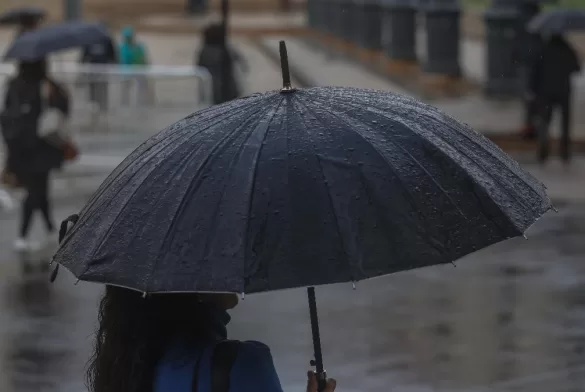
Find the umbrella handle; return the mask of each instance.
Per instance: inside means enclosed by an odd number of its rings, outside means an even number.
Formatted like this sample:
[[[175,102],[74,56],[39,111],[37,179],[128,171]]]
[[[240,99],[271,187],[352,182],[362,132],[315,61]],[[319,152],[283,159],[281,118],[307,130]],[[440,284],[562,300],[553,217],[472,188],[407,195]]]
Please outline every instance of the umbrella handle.
[[[325,390],[327,377],[323,365],[318,319],[315,290],[315,287],[308,287],[307,290],[309,306],[314,352],[314,360],[311,360],[311,366],[314,366],[316,370],[315,373],[318,383],[318,391],[321,392]]]

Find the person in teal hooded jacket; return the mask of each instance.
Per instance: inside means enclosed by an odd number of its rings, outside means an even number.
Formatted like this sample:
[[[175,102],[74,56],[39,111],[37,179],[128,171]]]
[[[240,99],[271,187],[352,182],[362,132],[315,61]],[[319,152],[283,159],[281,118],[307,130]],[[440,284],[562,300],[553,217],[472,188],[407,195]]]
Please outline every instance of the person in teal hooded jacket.
[[[145,45],[137,40],[133,27],[127,26],[122,29],[121,36],[121,43],[119,49],[119,55],[118,57],[121,65],[126,66],[145,66],[149,64],[148,54]],[[148,83],[146,78],[142,75],[138,75],[129,80],[125,80],[123,84],[123,92],[122,101],[128,105],[129,99],[129,95],[132,85],[132,81],[136,81],[138,89],[138,95],[140,103],[143,103],[143,97],[147,97]]]
[[[121,65],[148,65],[148,58],[146,48],[141,42],[137,41],[133,28],[129,26],[125,26],[122,30],[121,34],[122,38],[119,50],[119,57]]]

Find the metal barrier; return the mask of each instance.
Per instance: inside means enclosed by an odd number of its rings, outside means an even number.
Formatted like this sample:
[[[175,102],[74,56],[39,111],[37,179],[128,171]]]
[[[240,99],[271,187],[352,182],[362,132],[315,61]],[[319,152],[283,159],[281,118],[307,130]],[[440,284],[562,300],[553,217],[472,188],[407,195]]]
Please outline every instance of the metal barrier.
[[[207,70],[190,66],[182,67],[158,66],[131,66],[88,64],[83,64],[68,62],[51,62],[51,74],[54,79],[66,87],[71,97],[72,109],[69,127],[71,132],[100,131],[153,133],[199,109],[211,105],[213,101],[212,96],[211,77]],[[15,68],[13,64],[0,64],[0,92],[3,96],[6,79],[14,74]]]

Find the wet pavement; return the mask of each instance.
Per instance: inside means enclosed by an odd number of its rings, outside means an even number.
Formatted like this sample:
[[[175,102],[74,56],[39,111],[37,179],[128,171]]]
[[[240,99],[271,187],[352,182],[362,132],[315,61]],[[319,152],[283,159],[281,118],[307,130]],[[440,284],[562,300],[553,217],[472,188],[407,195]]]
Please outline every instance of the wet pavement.
[[[566,177],[554,171],[536,174],[557,179],[550,186],[559,198],[558,213],[549,213],[530,230],[528,240],[516,239],[493,247],[459,261],[453,266],[431,267],[358,283],[355,291],[350,284],[318,288],[317,293],[325,364],[331,376],[338,378],[340,391],[459,392],[585,392],[585,207],[585,201],[576,190],[567,192],[565,184],[583,176]],[[54,284],[48,283],[47,263],[50,250],[41,251],[26,259],[12,252],[12,240],[17,230],[18,211],[0,213],[0,392],[85,392],[83,372],[90,354],[99,296],[102,290],[99,285],[78,283],[63,268]],[[306,294],[302,289],[249,296],[233,311],[233,321],[229,328],[232,338],[262,340],[271,347],[284,389],[291,392],[304,390],[304,376],[312,351]],[[155,125],[141,129],[140,137],[134,131],[88,134],[79,140],[83,153],[80,162],[58,175],[54,183],[56,218],[60,220],[77,211],[117,162],[155,129]],[[276,84],[264,75],[256,75],[255,83]],[[40,223],[36,220],[34,237],[40,235]]]
[[[585,390],[585,234],[585,204],[559,205],[559,213],[550,213],[531,229],[528,240],[515,239],[468,257],[452,266],[433,267],[358,283],[355,291],[347,284],[321,288],[317,290],[326,366],[332,376],[338,378],[341,391],[491,391],[572,392]],[[98,285],[78,283],[63,269],[54,285],[48,284],[48,272],[43,271],[44,252],[35,255],[34,271],[23,271],[23,258],[10,252],[10,238],[16,227],[15,214],[0,213],[1,246],[0,275],[0,391],[7,392],[49,391],[84,391],[83,369],[90,354],[97,302],[101,289]],[[260,340],[270,344],[285,391],[302,390],[304,373],[311,355],[311,342],[306,295],[301,289],[274,293],[248,296],[233,313],[234,320],[229,328],[233,338]],[[61,219],[80,208],[87,195],[81,194],[76,198],[72,194],[66,203],[57,203],[57,218]],[[95,186],[102,179],[96,175]]]

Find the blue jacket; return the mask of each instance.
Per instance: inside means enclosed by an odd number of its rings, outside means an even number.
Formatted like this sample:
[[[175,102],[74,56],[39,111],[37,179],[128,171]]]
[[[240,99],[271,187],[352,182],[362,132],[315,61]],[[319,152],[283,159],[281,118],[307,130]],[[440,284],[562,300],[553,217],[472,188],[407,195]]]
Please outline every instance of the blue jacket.
[[[198,382],[198,392],[210,392],[211,358],[216,343],[202,344],[198,347],[187,348],[186,346],[177,344],[169,348],[157,366],[153,392],[192,392],[193,371],[201,354],[202,355],[199,367]],[[230,380],[230,392],[283,392],[273,362],[269,348],[264,344],[253,341],[242,342],[232,368]]]
[[[119,50],[119,56],[120,64],[125,65],[146,65],[148,61],[146,50],[143,44],[134,40],[134,30],[130,27],[125,27],[122,31],[122,41]]]

